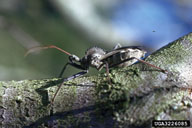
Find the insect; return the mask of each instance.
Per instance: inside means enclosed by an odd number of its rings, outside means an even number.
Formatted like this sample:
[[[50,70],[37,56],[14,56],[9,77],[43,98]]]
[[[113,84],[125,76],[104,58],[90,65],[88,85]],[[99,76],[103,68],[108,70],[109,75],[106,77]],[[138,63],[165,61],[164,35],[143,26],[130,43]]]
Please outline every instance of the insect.
[[[160,70],[161,71],[165,73],[167,72],[167,71],[149,63],[141,59],[140,58],[144,57],[147,52],[141,47],[139,46],[129,46],[123,47],[119,44],[117,44],[113,49],[113,50],[107,52],[101,48],[95,46],[95,47],[90,48],[85,52],[85,56],[83,58],[79,58],[79,57],[66,51],[54,45],[35,47],[30,49],[26,54],[26,55],[33,51],[34,50],[40,49],[45,49],[54,48],[68,55],[69,57],[69,62],[66,63],[63,68],[59,76],[61,78],[67,66],[69,65],[75,68],[83,70],[69,77],[64,79],[63,81],[59,86],[56,92],[53,97],[52,102],[53,103],[56,96],[64,82],[68,81],[73,79],[84,75],[87,73],[88,73],[89,67],[93,67],[100,71],[102,68],[106,68],[106,72],[109,78],[109,69],[117,66],[118,67],[122,67],[129,66],[133,64],[138,61]]]

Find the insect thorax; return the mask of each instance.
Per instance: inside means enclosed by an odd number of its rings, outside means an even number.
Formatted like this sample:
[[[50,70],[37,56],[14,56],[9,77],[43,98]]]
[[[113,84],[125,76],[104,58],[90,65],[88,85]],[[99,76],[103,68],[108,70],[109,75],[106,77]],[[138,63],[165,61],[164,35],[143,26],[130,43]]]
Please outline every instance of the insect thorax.
[[[86,52],[85,55],[82,59],[82,66],[87,65],[85,66],[89,66],[89,65],[93,67],[97,68],[102,64],[104,63],[101,61],[100,60],[101,57],[107,53],[101,48],[97,47],[91,47],[93,48],[89,48]]]

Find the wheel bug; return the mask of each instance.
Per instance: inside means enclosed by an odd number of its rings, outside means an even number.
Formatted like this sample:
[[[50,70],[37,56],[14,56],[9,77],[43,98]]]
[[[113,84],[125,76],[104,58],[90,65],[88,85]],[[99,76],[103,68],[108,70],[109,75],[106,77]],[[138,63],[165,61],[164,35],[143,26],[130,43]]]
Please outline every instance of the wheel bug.
[[[101,48],[97,47],[93,47],[88,49],[85,53],[85,56],[82,58],[81,59],[77,56],[69,53],[62,49],[58,47],[53,45],[36,47],[30,49],[25,55],[25,56],[32,52],[33,52],[33,50],[41,49],[45,49],[54,48],[62,52],[63,52],[69,56],[69,62],[66,63],[63,68],[59,76],[61,78],[67,66],[70,65],[78,69],[82,70],[82,71],[75,74],[63,80],[63,81],[59,86],[55,94],[54,95],[52,100],[51,103],[53,103],[56,96],[64,82],[68,81],[81,76],[82,76],[89,72],[88,71],[90,66],[95,68],[100,71],[101,69],[105,67],[106,68],[106,72],[109,79],[109,69],[117,66],[120,67],[130,66],[131,65],[138,61],[160,70],[161,71],[165,73],[167,72],[167,71],[149,63],[139,58],[145,57],[146,52],[142,47],[138,46],[131,46],[121,47],[120,43],[119,45],[118,43],[111,51],[107,52]]]

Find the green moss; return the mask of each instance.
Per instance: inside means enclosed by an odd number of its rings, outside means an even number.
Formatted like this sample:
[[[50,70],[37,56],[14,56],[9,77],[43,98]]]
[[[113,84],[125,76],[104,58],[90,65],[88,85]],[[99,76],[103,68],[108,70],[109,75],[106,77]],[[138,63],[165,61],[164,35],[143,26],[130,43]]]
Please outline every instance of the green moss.
[[[161,85],[166,83],[170,79],[177,82],[177,77],[179,73],[177,69],[178,65],[183,63],[187,61],[187,56],[192,55],[192,50],[187,48],[192,46],[191,39],[192,39],[192,33],[175,41],[162,48],[145,59],[148,62],[163,69],[167,70],[173,75],[168,75],[166,74],[162,75],[161,72],[154,70],[154,68],[144,64],[140,63],[124,68],[115,68],[110,71],[110,77],[112,81],[110,84],[107,80],[105,75],[100,75],[103,79],[97,84],[98,103],[103,105],[101,108],[105,111],[109,110],[115,117],[118,122],[129,122],[130,124],[135,123],[141,124],[169,108],[173,103],[177,103],[181,101],[183,93],[178,91],[174,92],[167,92],[167,94],[163,92],[160,87]],[[139,88],[147,89],[152,88],[147,95],[142,95],[141,89]],[[167,77],[164,80],[159,77]],[[136,95],[141,95],[140,98]],[[157,87],[157,92],[152,89],[156,90]],[[190,41],[185,40],[191,40]],[[172,90],[172,88],[169,89]]]
[[[133,90],[138,87],[138,86],[142,79],[139,74],[142,72],[137,68],[139,67],[131,66],[129,67],[116,69],[112,70],[110,74],[111,81],[110,83],[105,75],[101,76],[100,74],[100,76],[104,79],[97,83],[98,84],[96,89],[97,91],[98,100],[97,101],[98,104],[100,104],[102,105],[98,107],[102,109],[99,111],[105,111],[105,114],[108,115],[108,114],[113,115],[114,113],[118,114],[118,112],[123,111],[125,111],[129,105],[130,95],[130,90]],[[131,79],[130,77],[131,75]]]
[[[192,45],[192,33],[189,33],[189,34],[184,37],[191,42]]]
[[[111,79],[111,82],[108,81],[106,74],[100,74],[97,76],[77,78],[73,80],[64,83],[57,96],[54,103],[54,113],[67,112],[73,109],[80,108],[84,105],[85,101],[81,102],[82,99],[89,102],[92,106],[96,102],[98,111],[95,111],[99,118],[110,116],[114,117],[115,121],[121,124],[135,124],[141,125],[151,119],[158,118],[160,114],[170,110],[172,105],[180,103],[183,97],[189,95],[175,86],[177,81],[177,75],[175,72],[179,73],[175,67],[187,61],[186,56],[192,53],[192,51],[187,48],[192,46],[191,37],[191,33],[190,35],[182,38],[172,43],[146,58],[145,60],[152,64],[153,64],[167,70],[173,74],[164,74],[147,65],[140,63],[124,68],[115,68],[111,70],[109,75]],[[15,110],[14,115],[21,117],[25,117],[25,120],[30,120],[34,121],[37,120],[43,116],[49,115],[50,109],[49,101],[51,100],[62,80],[53,78],[55,79],[14,81],[8,82],[0,82],[0,94],[4,94],[6,89],[8,89],[6,93],[12,93],[9,97],[9,102],[0,97],[1,101],[0,105],[4,108],[8,108],[12,106]],[[64,119],[58,119],[60,126],[77,126],[83,122],[85,124],[90,122],[90,112],[84,112],[82,116],[78,117],[72,113],[67,114]],[[85,84],[97,84],[92,88],[82,87]],[[173,113],[172,114],[177,120],[180,114]],[[168,87],[165,85],[170,85],[171,83],[173,86]],[[89,91],[82,91],[82,89],[86,89]],[[161,77],[165,77],[165,79],[161,79]],[[81,89],[79,84],[82,84]],[[163,83],[164,87],[161,86]]]
[[[173,65],[177,64],[177,63],[182,61],[187,58],[185,57],[192,53],[192,51],[186,47],[188,47],[188,46],[192,45],[192,43],[188,44],[189,43],[185,40],[187,40],[191,42],[190,40],[192,39],[192,34],[190,34],[177,40],[160,49],[161,50],[158,50],[162,52],[158,52],[158,51],[151,55],[145,60],[148,61],[159,66],[163,68],[163,67],[168,68],[171,66],[172,70],[173,68],[172,64]]]

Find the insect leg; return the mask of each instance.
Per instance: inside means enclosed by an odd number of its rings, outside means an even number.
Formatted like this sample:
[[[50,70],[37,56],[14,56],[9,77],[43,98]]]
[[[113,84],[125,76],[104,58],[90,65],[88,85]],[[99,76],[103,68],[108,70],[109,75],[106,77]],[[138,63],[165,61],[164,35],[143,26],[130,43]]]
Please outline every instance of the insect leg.
[[[66,63],[62,69],[60,75],[59,73],[59,78],[61,78],[67,66],[70,65],[76,68],[82,70],[86,70],[80,66],[82,65],[79,65],[73,62],[68,63],[70,62]]]
[[[165,73],[168,73],[168,71],[156,66],[145,61],[135,57],[132,58],[136,59],[141,62],[155,68],[160,70]]]
[[[107,77],[108,80],[110,84],[111,82],[111,80],[109,76],[109,65],[106,61],[105,64],[106,69]]]
[[[70,63],[66,63],[62,69],[59,75],[59,78],[61,78],[66,68],[69,64]]]
[[[137,58],[135,57],[131,57],[133,58],[129,58],[122,61],[118,63],[111,65],[110,68],[114,67],[127,61],[134,59],[136,59],[141,62],[155,68],[160,70],[165,73],[168,73],[168,71],[156,66],[145,61]]]
[[[117,46],[116,44],[115,47],[112,48],[115,50],[122,47],[118,42]]]
[[[65,79],[63,79],[62,83],[61,83],[56,91],[56,92],[53,97],[51,101],[51,105],[53,103],[55,98],[61,87],[64,83],[65,82],[73,79],[84,75],[84,74],[88,73],[88,70],[84,70],[80,72],[69,77]]]

